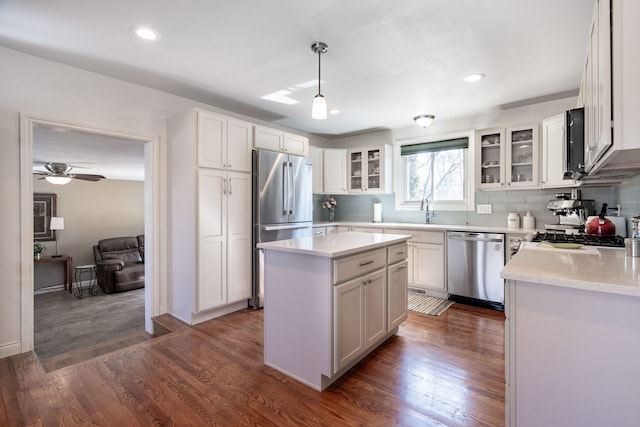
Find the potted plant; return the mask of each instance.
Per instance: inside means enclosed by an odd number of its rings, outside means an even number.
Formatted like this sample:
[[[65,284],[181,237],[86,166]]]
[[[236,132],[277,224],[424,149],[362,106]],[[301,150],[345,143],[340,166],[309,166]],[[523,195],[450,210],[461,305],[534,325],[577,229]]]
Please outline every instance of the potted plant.
[[[39,260],[41,257],[41,253],[46,250],[45,246],[41,243],[37,241],[35,241],[34,244],[34,258]]]

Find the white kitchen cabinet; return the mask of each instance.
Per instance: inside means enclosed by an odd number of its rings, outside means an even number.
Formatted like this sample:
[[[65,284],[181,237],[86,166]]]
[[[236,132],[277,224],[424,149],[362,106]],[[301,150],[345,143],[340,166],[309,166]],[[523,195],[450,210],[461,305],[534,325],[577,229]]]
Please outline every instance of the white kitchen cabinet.
[[[387,145],[377,146],[377,147],[354,149],[348,151],[348,159],[347,163],[348,177],[348,192],[351,194],[379,194],[391,191],[391,147]]]
[[[408,249],[408,283],[410,287],[423,290],[429,295],[447,299],[446,274],[445,233],[440,231],[428,231],[416,229],[403,229],[385,228],[383,232],[391,234],[411,234],[412,238],[409,240]]]
[[[484,129],[476,132],[477,138],[480,142],[477,146],[476,154],[478,175],[476,179],[478,190],[506,189],[513,188],[524,189],[539,188],[539,124],[529,124],[505,129],[499,128]]]
[[[273,151],[277,151],[305,157],[309,157],[309,145],[308,138],[290,133],[281,131],[263,126],[254,125],[254,147]]]
[[[352,226],[350,231],[357,232],[376,233],[382,232],[382,229],[375,227],[368,227]]]
[[[323,156],[323,192],[326,194],[347,194],[347,149],[324,149]]]
[[[589,175],[596,175],[605,178],[615,176],[632,176],[640,171],[640,122],[637,117],[640,106],[640,82],[637,77],[640,73],[640,51],[637,47],[637,42],[640,38],[640,27],[637,23],[640,18],[640,2],[629,0],[612,1],[608,0],[596,0],[589,35],[588,47],[579,99],[584,103],[585,113],[585,168]]]
[[[579,185],[574,179],[564,179],[564,172],[567,159],[567,155],[565,145],[566,141],[565,114],[561,114],[542,120],[541,169],[541,188],[558,188],[573,187]]]
[[[247,172],[251,172],[251,151],[253,143],[252,123],[242,121],[219,114],[202,110],[196,108],[195,115],[197,130],[197,167],[203,167]]]
[[[170,230],[172,267],[168,292],[170,296],[169,313],[189,324],[197,323],[245,308],[251,295],[251,177],[250,170],[239,172],[233,170],[242,163],[228,161],[233,155],[219,155],[224,152],[237,154],[246,147],[247,138],[238,137],[243,143],[227,151],[212,148],[219,142],[231,144],[238,135],[251,135],[247,127],[233,124],[242,122],[213,113],[194,109],[169,120],[168,133],[170,189]],[[207,164],[211,167],[201,167],[200,164]]]
[[[251,296],[251,264],[249,255],[251,251],[250,215],[251,209],[251,176],[247,174],[200,169],[198,175],[198,296],[197,304],[198,311],[203,311],[243,300],[248,300]]]
[[[387,291],[388,289],[387,298],[388,307],[387,312],[387,329],[390,330],[396,327],[407,318],[408,302],[408,260],[391,265],[388,268]],[[407,248],[405,247],[405,254],[408,254]]]
[[[381,339],[387,333],[386,312],[387,302],[386,270],[384,268],[338,285],[334,289],[335,299],[334,303],[336,316],[334,324],[335,349],[334,373],[339,371],[357,358],[372,345]]]
[[[309,146],[309,156],[312,162],[312,190],[313,194],[323,194],[323,180],[324,172],[323,159],[323,155],[324,149],[313,146]]]

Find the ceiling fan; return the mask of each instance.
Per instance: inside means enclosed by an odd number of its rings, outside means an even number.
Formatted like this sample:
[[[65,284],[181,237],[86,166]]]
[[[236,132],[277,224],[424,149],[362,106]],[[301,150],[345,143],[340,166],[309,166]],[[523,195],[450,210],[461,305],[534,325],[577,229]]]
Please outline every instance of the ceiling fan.
[[[65,163],[48,162],[41,165],[48,171],[39,171],[34,169],[34,175],[44,175],[39,179],[45,179],[51,183],[61,185],[66,184],[72,180],[70,179],[77,179],[87,181],[96,182],[106,178],[102,175],[88,174],[82,174],[70,173],[75,166]]]

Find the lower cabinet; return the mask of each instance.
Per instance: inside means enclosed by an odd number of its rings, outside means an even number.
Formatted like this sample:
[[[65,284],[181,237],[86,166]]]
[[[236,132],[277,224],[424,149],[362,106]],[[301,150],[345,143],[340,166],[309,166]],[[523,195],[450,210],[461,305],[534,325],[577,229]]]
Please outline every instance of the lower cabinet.
[[[407,297],[408,287],[408,261],[405,261],[389,266],[387,274],[387,329],[390,330],[400,325],[403,321],[407,319],[407,307],[408,301]]]
[[[380,270],[335,286],[334,291],[334,301],[335,313],[334,330],[335,350],[334,373],[339,371],[355,359],[386,334],[387,330],[386,317],[386,269]]]

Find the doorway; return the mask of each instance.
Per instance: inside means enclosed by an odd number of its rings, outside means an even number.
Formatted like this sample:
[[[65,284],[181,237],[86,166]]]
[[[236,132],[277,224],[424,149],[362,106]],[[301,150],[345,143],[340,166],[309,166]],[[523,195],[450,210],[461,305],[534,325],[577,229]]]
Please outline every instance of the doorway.
[[[147,333],[153,333],[152,317],[160,314],[159,291],[160,284],[158,232],[159,228],[159,181],[158,177],[159,163],[159,142],[158,138],[126,134],[80,125],[31,117],[23,115],[21,121],[20,155],[21,159],[21,236],[22,247],[21,252],[22,273],[21,296],[22,317],[21,322],[21,352],[34,350],[34,266],[31,251],[33,240],[33,223],[32,214],[34,186],[33,176],[34,144],[36,129],[44,127],[55,128],[62,132],[87,134],[102,138],[113,138],[122,141],[128,141],[132,144],[144,144],[144,213],[145,257],[144,320],[144,328]]]

